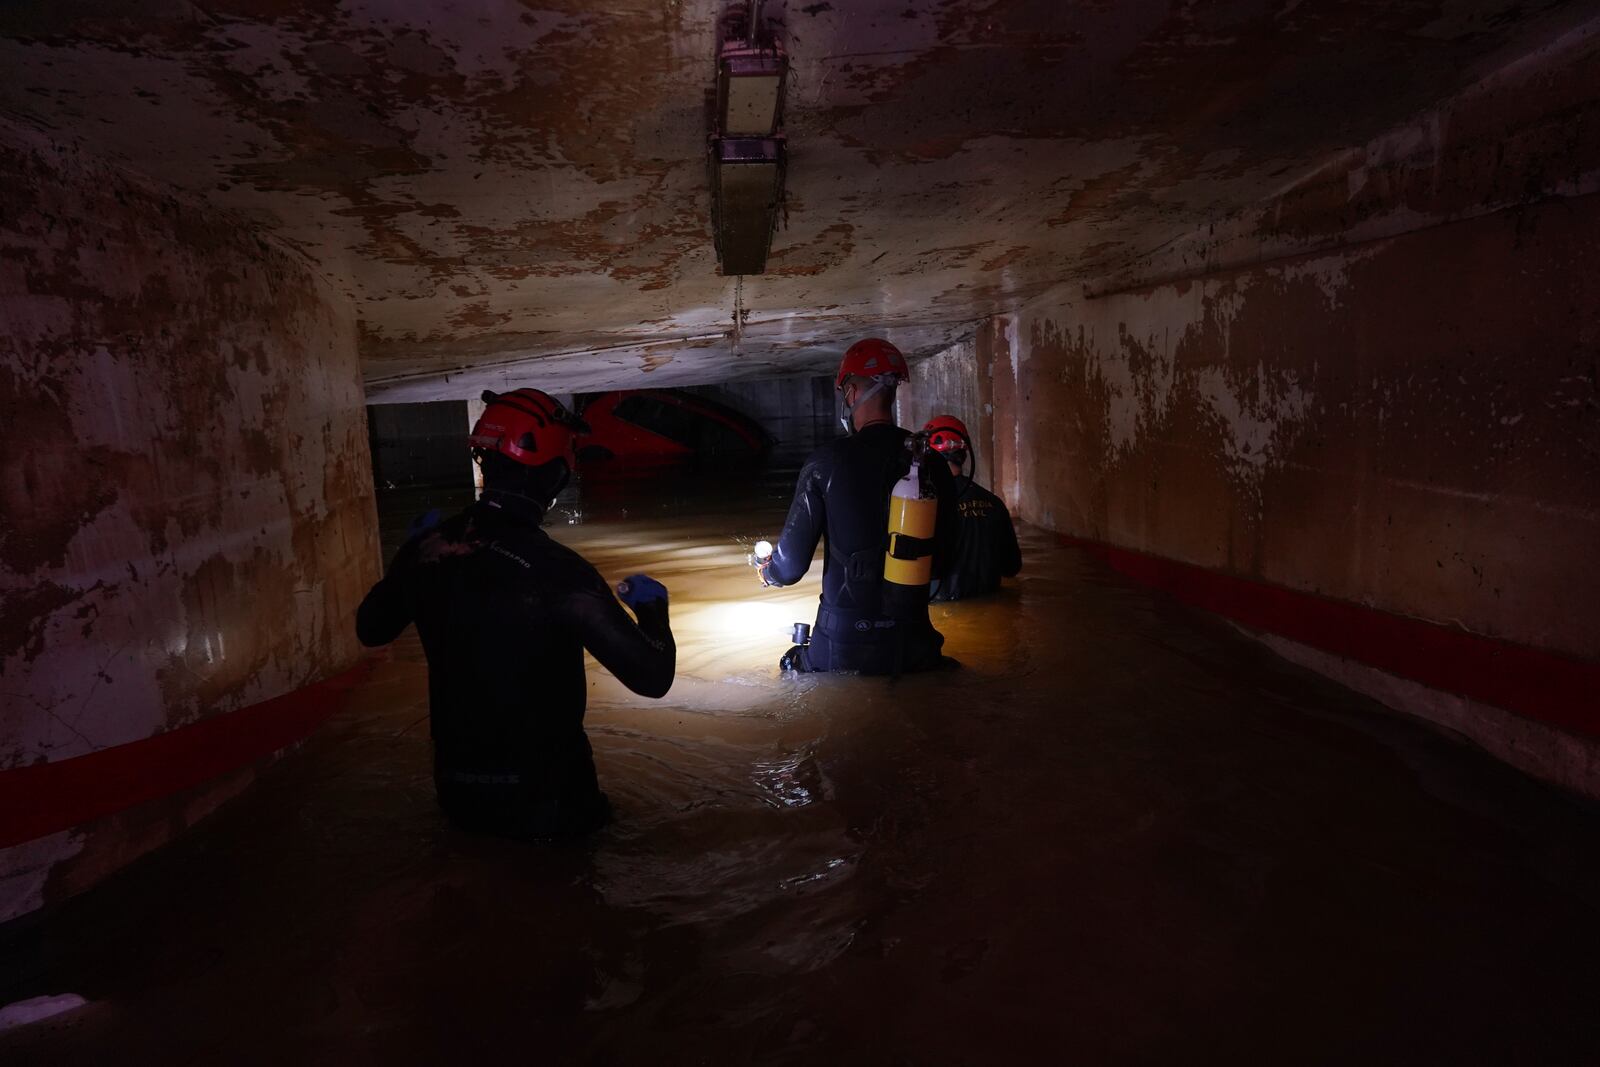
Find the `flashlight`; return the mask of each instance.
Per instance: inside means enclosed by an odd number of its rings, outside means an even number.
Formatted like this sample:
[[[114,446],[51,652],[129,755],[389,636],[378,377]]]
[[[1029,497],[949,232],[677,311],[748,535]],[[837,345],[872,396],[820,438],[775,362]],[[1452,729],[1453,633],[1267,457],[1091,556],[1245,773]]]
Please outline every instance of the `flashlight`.
[[[749,562],[757,571],[763,586],[770,586],[774,584],[767,577],[767,569],[772,560],[774,549],[772,543],[766,540],[759,540],[752,548],[752,554]]]

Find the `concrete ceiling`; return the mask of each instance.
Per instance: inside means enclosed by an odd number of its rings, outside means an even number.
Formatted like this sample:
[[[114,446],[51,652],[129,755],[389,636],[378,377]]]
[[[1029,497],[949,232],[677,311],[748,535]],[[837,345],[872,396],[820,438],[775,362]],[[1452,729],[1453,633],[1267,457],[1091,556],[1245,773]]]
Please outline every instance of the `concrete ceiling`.
[[[627,384],[680,384],[831,369],[843,345],[880,333],[922,356],[971,333],[976,322],[1062,285],[1095,279],[1217,217],[1244,210],[1349,147],[1469,83],[1490,65],[1546,39],[1588,5],[1547,0],[767,0],[764,9],[790,53],[788,201],[766,276],[719,277],[710,234],[705,144],[718,0],[39,0],[0,7],[0,112],[62,134],[249,217],[310,257],[358,306],[369,396],[387,401],[457,397],[510,382],[564,390]],[[738,303],[749,311],[736,344],[730,332]]]

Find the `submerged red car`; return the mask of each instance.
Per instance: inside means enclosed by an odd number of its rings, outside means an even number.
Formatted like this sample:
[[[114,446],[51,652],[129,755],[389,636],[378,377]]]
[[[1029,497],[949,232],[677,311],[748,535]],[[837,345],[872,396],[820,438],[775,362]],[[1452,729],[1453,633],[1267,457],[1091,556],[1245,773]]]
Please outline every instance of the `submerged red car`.
[[[579,461],[625,458],[687,460],[706,456],[733,459],[761,457],[770,449],[773,440],[755,420],[724,405],[696,395],[670,390],[625,390],[597,394],[579,403],[579,412],[592,429],[577,440]]]

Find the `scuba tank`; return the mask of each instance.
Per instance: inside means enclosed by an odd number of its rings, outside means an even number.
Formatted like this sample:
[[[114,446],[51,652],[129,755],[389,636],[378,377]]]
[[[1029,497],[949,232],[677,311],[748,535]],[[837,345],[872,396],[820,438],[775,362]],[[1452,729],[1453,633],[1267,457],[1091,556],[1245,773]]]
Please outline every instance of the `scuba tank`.
[[[937,515],[937,498],[930,485],[925,487],[921,468],[927,452],[927,434],[915,434],[906,441],[912,453],[912,460],[907,474],[894,484],[889,500],[888,539],[884,568],[884,581],[902,586],[926,586],[931,580],[932,556]]]

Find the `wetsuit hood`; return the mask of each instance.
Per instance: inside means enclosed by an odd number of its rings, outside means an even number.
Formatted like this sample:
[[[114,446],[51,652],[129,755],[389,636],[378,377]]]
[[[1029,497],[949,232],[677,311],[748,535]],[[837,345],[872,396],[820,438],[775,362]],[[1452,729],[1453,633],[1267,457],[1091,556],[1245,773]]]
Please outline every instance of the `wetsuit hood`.
[[[541,525],[548,509],[546,505],[526,495],[501,489],[485,488],[479,504],[535,526]]]

